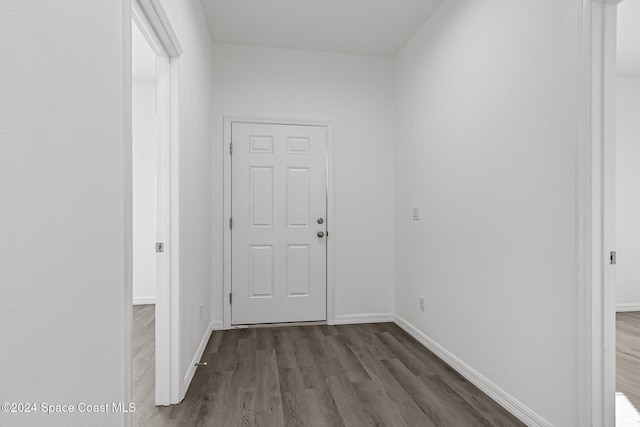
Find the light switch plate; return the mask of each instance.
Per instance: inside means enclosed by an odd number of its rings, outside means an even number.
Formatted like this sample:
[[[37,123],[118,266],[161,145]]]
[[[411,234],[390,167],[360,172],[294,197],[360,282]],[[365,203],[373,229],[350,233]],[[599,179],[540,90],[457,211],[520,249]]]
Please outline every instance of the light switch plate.
[[[419,206],[415,206],[413,207],[412,208],[412,212],[413,220],[420,220],[420,208]]]

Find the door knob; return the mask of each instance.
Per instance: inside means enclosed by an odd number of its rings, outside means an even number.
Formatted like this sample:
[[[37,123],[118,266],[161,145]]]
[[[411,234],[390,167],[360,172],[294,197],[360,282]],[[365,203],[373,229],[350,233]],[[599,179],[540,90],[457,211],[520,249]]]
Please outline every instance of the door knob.
[[[325,235],[323,231],[319,231],[317,234],[318,237],[321,238],[325,236],[323,235]]]
[[[320,216],[317,220],[318,225],[319,224],[323,224],[324,223],[324,219],[321,217]]]

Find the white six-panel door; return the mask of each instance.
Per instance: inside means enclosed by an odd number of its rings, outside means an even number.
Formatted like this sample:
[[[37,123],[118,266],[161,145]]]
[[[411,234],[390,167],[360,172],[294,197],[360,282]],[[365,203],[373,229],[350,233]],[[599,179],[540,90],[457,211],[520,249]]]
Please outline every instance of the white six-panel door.
[[[232,123],[232,150],[232,295],[231,316],[233,325],[326,320],[326,240],[327,132],[326,127],[270,124]]]

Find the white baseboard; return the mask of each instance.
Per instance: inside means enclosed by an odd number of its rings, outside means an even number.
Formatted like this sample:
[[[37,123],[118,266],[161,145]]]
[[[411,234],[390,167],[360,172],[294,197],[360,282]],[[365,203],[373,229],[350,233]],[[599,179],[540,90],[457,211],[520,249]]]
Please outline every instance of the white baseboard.
[[[640,303],[634,304],[623,303],[621,304],[617,304],[616,307],[616,312],[625,312],[640,311]]]
[[[395,318],[395,323],[403,329],[452,368],[465,378],[476,386],[512,414],[528,426],[535,427],[550,427],[553,425],[547,421],[522,403],[517,400],[488,379],[476,371],[460,359],[420,331],[415,327],[401,317],[396,315]]]
[[[213,331],[220,330],[224,330],[224,322],[221,320],[215,320],[211,322],[211,328]]]
[[[201,359],[207,344],[209,340],[214,326],[216,322],[211,322],[208,326],[206,331],[195,355],[184,378],[184,388],[185,394],[188,389],[191,382],[195,374],[197,368],[196,363],[198,363]]]
[[[346,324],[376,323],[390,322],[394,322],[394,315],[391,313],[370,313],[368,314],[337,315],[334,318],[333,324],[337,325]]]
[[[155,305],[156,301],[156,297],[134,297],[133,300],[133,305],[146,305],[150,304]]]

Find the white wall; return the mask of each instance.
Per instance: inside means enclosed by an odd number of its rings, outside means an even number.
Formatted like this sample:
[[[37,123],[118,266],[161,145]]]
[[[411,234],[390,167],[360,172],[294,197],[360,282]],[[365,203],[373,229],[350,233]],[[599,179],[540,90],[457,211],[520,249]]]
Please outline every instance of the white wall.
[[[125,297],[125,233],[124,154],[123,25],[123,4],[117,1],[26,2],[19,0],[5,0],[0,3],[0,48],[3,57],[0,72],[0,337],[2,343],[0,371],[0,395],[3,401],[66,404],[112,402],[123,401],[125,396],[124,316],[132,302]],[[0,414],[0,425],[25,426],[115,426],[124,423],[123,414],[65,414],[47,415],[39,412],[34,414]]]
[[[63,404],[121,402],[125,400],[125,313],[130,313],[131,297],[125,291],[125,162],[132,160],[125,150],[127,119],[123,106],[131,88],[126,89],[124,60],[128,51],[123,40],[123,29],[131,24],[124,13],[129,2],[101,1],[30,2],[7,0],[0,4],[1,47],[5,66],[0,67],[0,275],[2,362],[0,369],[0,395],[7,401]],[[211,61],[210,42],[198,2],[162,1],[184,49],[182,61],[183,84],[180,161],[182,166],[180,202],[181,288],[181,365],[185,374],[210,322],[211,280],[211,104],[210,91]],[[20,426],[114,426],[124,424],[123,414],[0,414],[0,424]],[[205,306],[202,319],[198,309],[201,303]]]
[[[154,245],[156,241],[157,231],[157,198],[156,193],[157,155],[156,85],[156,81],[134,80],[132,95],[132,123],[133,191],[133,304],[145,304],[154,303],[156,295],[156,254]]]
[[[211,88],[212,62],[211,43],[199,1],[161,0],[184,52],[181,58],[181,65],[180,138],[180,193],[179,198],[180,210],[179,227],[180,241],[180,329],[181,339],[180,363],[182,376],[192,372],[194,356],[205,339],[211,321],[212,251],[211,217],[212,175],[211,150],[212,136],[211,115],[212,107]]]
[[[527,0],[447,0],[397,57],[398,137],[395,162],[396,248],[396,314],[539,416],[556,426],[576,425],[576,364],[575,205],[575,164],[577,133],[577,66],[578,2]],[[412,221],[411,206],[422,206],[422,220]],[[419,311],[419,295],[426,298],[426,312]]]
[[[618,262],[616,268],[616,301],[619,310],[640,310],[640,76],[625,76],[619,75],[617,79],[617,106],[616,179],[616,248],[618,256]]]
[[[336,256],[335,275],[335,316],[391,313],[393,293],[393,152],[394,127],[392,59],[268,48],[214,44],[214,140],[214,216],[214,314],[215,319],[222,319],[222,247],[223,215],[222,206],[223,116],[297,118],[335,122],[335,231]]]

